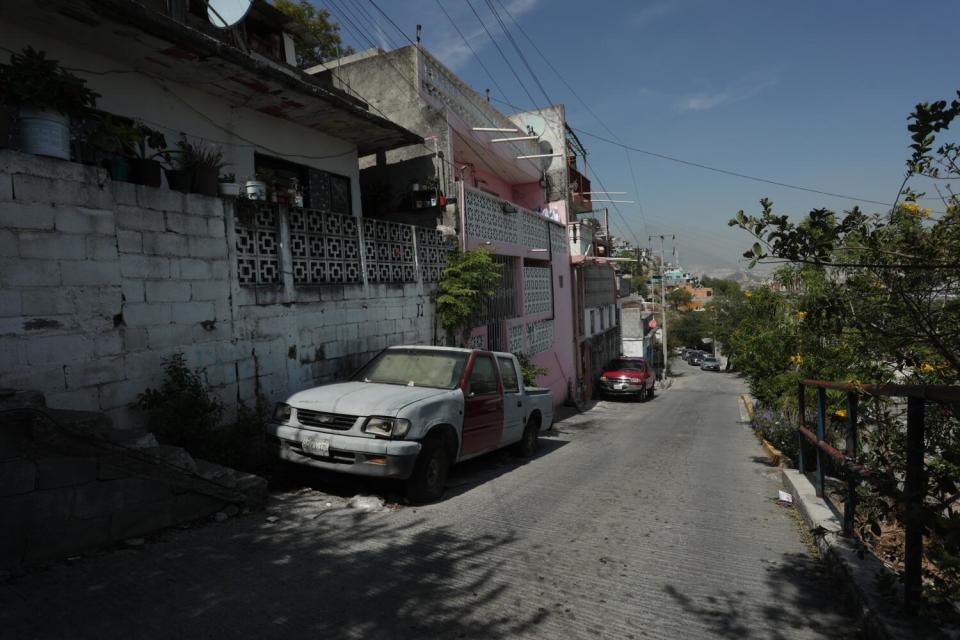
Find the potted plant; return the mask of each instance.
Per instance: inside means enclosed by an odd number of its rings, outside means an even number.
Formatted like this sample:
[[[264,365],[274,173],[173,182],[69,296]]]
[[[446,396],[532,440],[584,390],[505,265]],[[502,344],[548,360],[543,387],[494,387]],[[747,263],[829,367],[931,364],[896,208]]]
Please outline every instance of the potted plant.
[[[240,194],[240,185],[236,180],[235,174],[229,173],[219,178],[219,192],[221,196],[237,198]]]
[[[221,170],[226,164],[223,160],[222,150],[216,147],[199,145],[194,148],[194,162],[191,192],[209,196],[216,196],[218,192],[218,180]]]
[[[4,105],[16,108],[22,150],[28,153],[64,159],[70,159],[70,119],[81,116],[95,105],[99,95],[86,87],[86,81],[64,70],[56,60],[48,59],[45,53],[28,46],[20,53],[12,53],[9,64],[0,64],[0,85],[3,89],[0,99]]]
[[[173,162],[171,167],[165,170],[169,189],[189,194],[193,180],[194,169],[196,165],[196,154],[195,147],[184,141],[178,142],[178,149],[175,153],[176,160]]]
[[[160,187],[163,165],[159,160],[169,163],[170,159],[170,154],[165,137],[162,133],[141,123],[136,125],[137,141],[133,147],[134,155],[130,160],[130,181],[139,184],[154,187]]]
[[[85,142],[92,150],[96,163],[109,171],[112,181],[128,181],[130,176],[130,159],[139,135],[134,126],[108,114],[98,119],[97,123],[85,136]]]

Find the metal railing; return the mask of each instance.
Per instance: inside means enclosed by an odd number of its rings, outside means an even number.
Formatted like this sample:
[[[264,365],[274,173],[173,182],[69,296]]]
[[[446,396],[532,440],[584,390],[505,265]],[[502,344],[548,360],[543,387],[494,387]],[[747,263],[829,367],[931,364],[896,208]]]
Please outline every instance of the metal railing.
[[[857,486],[862,481],[871,482],[875,480],[869,469],[857,462],[858,450],[858,413],[860,396],[907,398],[906,425],[906,453],[901,496],[904,508],[904,606],[909,611],[913,610],[922,598],[922,567],[925,496],[927,489],[924,453],[924,414],[926,401],[954,403],[960,402],[960,387],[943,385],[912,385],[839,383],[808,379],[803,379],[798,385],[798,467],[802,474],[806,472],[804,440],[814,445],[816,458],[815,485],[817,496],[824,497],[824,455],[829,456],[846,471],[847,480],[843,514],[842,531],[845,536],[853,536]],[[827,390],[840,391],[846,393],[846,425],[845,450],[841,452],[825,440],[827,416]],[[809,430],[805,420],[805,387],[816,387],[816,432]]]

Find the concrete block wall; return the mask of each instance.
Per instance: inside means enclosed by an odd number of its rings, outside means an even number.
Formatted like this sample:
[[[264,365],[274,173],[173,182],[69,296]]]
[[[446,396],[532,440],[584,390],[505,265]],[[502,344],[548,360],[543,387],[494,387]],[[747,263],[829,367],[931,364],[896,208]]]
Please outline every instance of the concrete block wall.
[[[281,291],[253,291],[238,284],[232,244],[232,206],[219,199],[114,182],[100,169],[0,150],[0,387],[28,388],[45,392],[50,407],[104,411],[120,426],[139,426],[143,417],[129,407],[138,394],[161,381],[163,359],[180,351],[192,367],[204,367],[207,382],[229,407],[254,402],[257,387],[271,403],[299,389],[345,377],[387,344],[430,343],[433,336],[433,306],[422,284],[329,286],[300,291],[289,285]]]

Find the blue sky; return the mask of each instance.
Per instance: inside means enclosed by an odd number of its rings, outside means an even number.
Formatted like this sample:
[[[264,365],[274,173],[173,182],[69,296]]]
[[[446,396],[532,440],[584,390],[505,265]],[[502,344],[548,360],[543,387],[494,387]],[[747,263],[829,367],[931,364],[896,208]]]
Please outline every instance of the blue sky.
[[[906,118],[916,102],[954,97],[960,83],[955,44],[960,5],[956,0],[846,2],[813,0],[808,2],[686,0],[594,0],[492,0],[552,101],[565,104],[572,127],[609,138],[608,126],[620,141],[643,149],[754,176],[889,203],[899,187],[908,150]],[[696,271],[732,271],[750,241],[745,234],[725,226],[738,209],[757,211],[760,197],[771,197],[781,213],[802,214],[816,207],[847,209],[855,202],[727,176],[631,152],[637,190],[623,149],[583,135],[592,171],[610,191],[626,191],[639,205],[620,205],[621,216],[611,213],[614,233],[646,245],[648,235],[674,234],[682,265]],[[489,86],[494,97],[527,109],[532,103],[464,0],[440,0],[506,95],[501,95],[434,0],[377,0],[379,6],[412,38],[417,22],[423,25],[423,45],[481,92]],[[342,16],[348,13],[355,26],[384,46],[406,42],[367,0],[314,0],[344,24],[344,40],[359,49],[370,47]],[[486,0],[470,0],[538,104],[547,102],[494,19]],[[505,7],[602,122],[598,122],[553,73],[501,8]],[[866,203],[869,212],[883,208]]]

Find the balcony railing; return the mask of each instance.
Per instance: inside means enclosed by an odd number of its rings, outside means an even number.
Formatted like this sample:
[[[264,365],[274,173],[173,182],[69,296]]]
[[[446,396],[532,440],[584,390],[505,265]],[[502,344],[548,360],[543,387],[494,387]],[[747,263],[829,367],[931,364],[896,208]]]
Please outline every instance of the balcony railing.
[[[574,157],[570,156],[568,163],[570,198],[572,214],[584,213],[592,210],[592,204],[590,195],[591,187],[590,180],[584,175],[578,171],[574,162]]]

